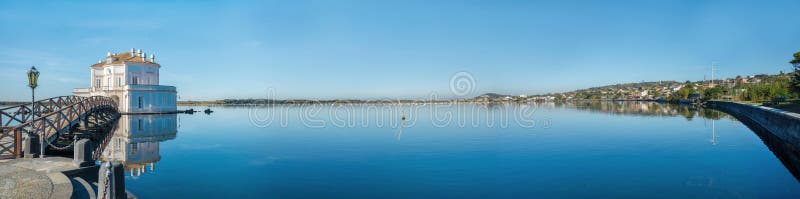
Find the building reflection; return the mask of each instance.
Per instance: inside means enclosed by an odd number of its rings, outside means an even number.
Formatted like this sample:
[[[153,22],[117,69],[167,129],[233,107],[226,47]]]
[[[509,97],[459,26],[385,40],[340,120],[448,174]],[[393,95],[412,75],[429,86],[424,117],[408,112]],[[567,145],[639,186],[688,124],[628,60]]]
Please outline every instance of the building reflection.
[[[152,114],[150,115],[125,115],[121,116],[114,131],[111,139],[101,155],[101,161],[105,161],[118,162],[123,164],[125,169],[132,176],[139,176],[147,172],[151,172],[155,170],[155,165],[161,158],[159,152],[159,146],[161,142],[176,138],[177,130],[177,114]]]
[[[630,115],[656,117],[675,117],[679,116],[691,121],[693,118],[698,117],[713,120],[719,120],[723,118],[736,119],[732,117],[716,110],[699,108],[692,106],[665,103],[633,101],[579,101],[577,102],[568,102],[557,105],[562,107],[581,110],[585,111],[605,113],[615,115]]]

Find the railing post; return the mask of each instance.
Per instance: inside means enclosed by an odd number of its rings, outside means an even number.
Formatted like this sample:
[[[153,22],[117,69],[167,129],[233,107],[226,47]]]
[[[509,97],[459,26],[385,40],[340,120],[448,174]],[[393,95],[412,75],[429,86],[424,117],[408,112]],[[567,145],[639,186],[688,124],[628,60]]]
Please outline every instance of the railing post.
[[[15,130],[14,131],[14,151],[16,158],[21,158],[22,156],[21,149],[20,151],[21,143],[21,133],[19,129]]]
[[[39,149],[38,145],[42,144],[37,142],[39,141],[38,137],[35,132],[28,132],[28,136],[25,140],[24,157],[27,158],[33,158],[37,157],[38,154],[40,154],[37,150]]]
[[[23,123],[23,122],[27,121],[27,115],[28,111],[27,110],[27,106],[24,104],[19,107],[21,108],[17,110],[18,113],[21,109],[23,111],[20,113],[22,122],[19,123]]]
[[[44,157],[45,159],[45,146],[47,145],[46,142],[47,137],[45,129],[45,124],[44,119],[40,119],[41,125],[40,123],[41,129],[41,131],[39,135],[40,141],[39,146],[40,144],[40,152],[39,157],[43,159]]]
[[[75,166],[82,167],[94,165],[94,162],[92,158],[93,144],[89,139],[84,139],[78,140],[76,135],[73,152],[73,163]]]
[[[97,198],[116,199],[127,198],[127,194],[125,191],[124,172],[124,168],[122,164],[116,163],[106,162],[101,164],[101,166],[98,170],[98,191]]]

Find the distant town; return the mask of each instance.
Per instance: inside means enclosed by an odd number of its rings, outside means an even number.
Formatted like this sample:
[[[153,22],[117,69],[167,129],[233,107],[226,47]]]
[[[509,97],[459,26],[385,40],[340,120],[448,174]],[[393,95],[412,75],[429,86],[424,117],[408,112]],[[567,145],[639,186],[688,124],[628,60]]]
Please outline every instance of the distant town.
[[[441,102],[472,103],[534,102],[541,101],[599,100],[640,101],[655,101],[678,102],[682,99],[687,100],[718,99],[748,101],[759,101],[770,100],[774,97],[790,97],[789,84],[792,75],[781,72],[780,74],[773,75],[763,74],[711,80],[677,82],[679,81],[666,81],[631,83],[617,84],[576,90],[568,92],[527,95],[511,95],[492,93],[487,93],[471,98],[447,100],[319,100],[297,99],[280,100],[274,99],[230,99],[207,101],[178,101],[179,105],[251,105],[274,104],[330,104],[339,103],[343,104],[364,103],[386,104],[401,103],[436,103]]]
[[[482,95],[476,98],[485,101],[499,100],[510,101],[539,101],[562,100],[640,100],[673,101],[681,99],[687,99],[692,97],[749,101],[768,100],[772,97],[781,96],[786,97],[790,94],[788,87],[791,75],[782,73],[775,75],[764,74],[712,80],[679,82],[675,81],[667,81],[632,83],[618,84],[584,89],[568,92],[537,95],[521,95],[515,96],[492,94]],[[775,87],[771,91],[761,92],[762,88],[770,88]]]

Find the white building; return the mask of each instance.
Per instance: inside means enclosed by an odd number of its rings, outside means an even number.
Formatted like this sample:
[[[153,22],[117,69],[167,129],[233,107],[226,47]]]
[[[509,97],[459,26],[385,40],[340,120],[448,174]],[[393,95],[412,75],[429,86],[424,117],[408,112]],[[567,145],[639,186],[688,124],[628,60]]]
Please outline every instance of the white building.
[[[77,88],[73,91],[76,96],[108,96],[115,100],[118,104],[120,113],[127,114],[154,113],[168,113],[176,111],[176,88],[172,86],[167,86],[159,85],[159,70],[161,66],[156,62],[154,54],[147,58],[147,55],[140,48],[138,51],[134,48],[129,52],[125,52],[116,54],[108,53],[105,60],[99,60],[98,63],[91,66],[91,88]]]

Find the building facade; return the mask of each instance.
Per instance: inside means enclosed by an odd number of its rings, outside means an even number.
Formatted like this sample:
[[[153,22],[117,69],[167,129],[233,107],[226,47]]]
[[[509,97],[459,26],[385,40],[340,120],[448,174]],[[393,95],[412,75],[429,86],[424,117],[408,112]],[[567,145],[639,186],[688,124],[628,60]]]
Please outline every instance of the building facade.
[[[120,113],[127,114],[168,113],[176,112],[177,96],[176,88],[172,86],[159,85],[159,70],[161,66],[155,60],[155,55],[153,54],[148,58],[146,53],[143,53],[141,49],[132,48],[130,52],[124,52],[115,54],[107,53],[105,60],[100,60],[95,64],[90,67],[91,73],[91,88],[77,88],[73,91],[76,96],[105,96],[110,97],[116,101],[118,105]]]

